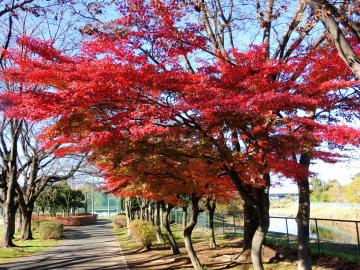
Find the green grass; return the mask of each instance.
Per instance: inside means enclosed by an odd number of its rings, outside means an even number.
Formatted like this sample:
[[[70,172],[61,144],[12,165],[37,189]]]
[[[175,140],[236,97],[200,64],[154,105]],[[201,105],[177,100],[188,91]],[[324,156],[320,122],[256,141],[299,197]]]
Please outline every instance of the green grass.
[[[324,255],[333,257],[337,257],[347,261],[355,262],[356,263],[360,262],[360,259],[357,253],[356,255],[357,250],[352,253],[348,250],[335,250],[334,246],[331,249],[326,247],[324,244],[320,245],[320,255]],[[293,250],[296,251],[297,247],[297,243],[296,240],[292,239],[288,242],[286,236],[280,237],[277,235],[273,235],[275,234],[268,233],[266,239],[267,243],[281,247],[289,247]],[[317,244],[316,240],[311,240],[310,244],[311,250],[311,254],[314,256],[319,255],[318,247]]]
[[[134,241],[132,241],[132,238],[127,236],[127,228],[122,228],[114,229],[113,227],[113,233],[118,242],[121,244],[121,249],[124,251],[136,250],[137,249],[141,247],[143,247],[139,244],[138,244]]]
[[[52,247],[59,245],[63,240],[40,240],[38,232],[33,232],[34,239],[32,240],[23,241],[19,240],[19,234],[16,232],[14,242],[18,247],[8,248],[0,248],[0,263],[8,262],[16,259],[34,254],[45,250]],[[2,232],[0,228],[0,236],[1,238]]]

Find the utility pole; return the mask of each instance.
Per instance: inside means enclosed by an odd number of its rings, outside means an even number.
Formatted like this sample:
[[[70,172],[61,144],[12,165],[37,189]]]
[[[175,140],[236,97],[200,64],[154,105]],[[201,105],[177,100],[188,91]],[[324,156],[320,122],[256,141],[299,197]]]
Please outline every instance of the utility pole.
[[[92,214],[95,214],[94,203],[94,192],[95,186],[94,179],[93,177],[92,192]]]

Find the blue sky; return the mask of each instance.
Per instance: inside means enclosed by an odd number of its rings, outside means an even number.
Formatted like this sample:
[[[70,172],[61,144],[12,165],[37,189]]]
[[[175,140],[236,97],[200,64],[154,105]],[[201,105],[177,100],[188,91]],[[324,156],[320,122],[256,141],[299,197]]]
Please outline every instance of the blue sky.
[[[311,165],[311,171],[316,174],[316,177],[322,180],[327,182],[331,180],[335,180],[339,181],[343,185],[349,183],[356,174],[360,173],[360,149],[352,152],[350,158],[338,163],[333,164],[325,163],[321,161],[318,161]],[[297,185],[290,181],[284,180],[280,182],[283,183],[282,186],[276,186],[271,188],[270,193],[280,193],[297,192]]]

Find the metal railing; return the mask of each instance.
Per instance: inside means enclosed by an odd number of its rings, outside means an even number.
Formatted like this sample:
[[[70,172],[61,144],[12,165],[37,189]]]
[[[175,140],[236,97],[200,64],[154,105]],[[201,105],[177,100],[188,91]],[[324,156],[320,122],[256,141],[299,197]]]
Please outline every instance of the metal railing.
[[[313,254],[324,254],[332,256],[337,256],[352,260],[356,259],[360,260],[360,220],[347,220],[319,218],[310,218],[310,232],[309,230],[311,248]],[[271,216],[269,231],[267,237],[267,242],[276,245],[290,249],[297,249],[297,225],[294,217]],[[214,219],[214,227],[217,233],[220,233],[229,238],[241,237],[243,232],[243,216],[239,215],[235,216],[216,213]],[[209,229],[209,217],[208,212],[201,212],[198,218],[197,229]],[[182,224],[182,211],[173,210],[171,214],[171,218],[174,223]]]

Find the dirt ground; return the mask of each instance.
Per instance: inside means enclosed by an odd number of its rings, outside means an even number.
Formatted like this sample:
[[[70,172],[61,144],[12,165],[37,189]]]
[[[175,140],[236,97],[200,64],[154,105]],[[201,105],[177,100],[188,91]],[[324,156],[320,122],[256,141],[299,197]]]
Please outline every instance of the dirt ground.
[[[193,269],[192,265],[181,240],[178,241],[181,251],[181,255],[173,256],[167,244],[157,244],[153,246],[151,252],[144,249],[132,239],[126,236],[126,230],[120,229],[115,231],[124,255],[130,269],[142,270],[187,269]],[[212,270],[229,269],[249,270],[253,269],[250,263],[235,263],[234,261],[241,252],[238,239],[219,239],[217,249],[209,248],[207,238],[202,231],[194,231],[194,247],[200,260],[205,267]],[[288,270],[297,269],[296,260],[296,254],[287,254],[279,250],[266,246],[263,251],[263,257],[265,269],[270,270]],[[315,258],[313,270],[360,270],[360,265],[354,263],[346,262],[336,258],[328,257]]]

